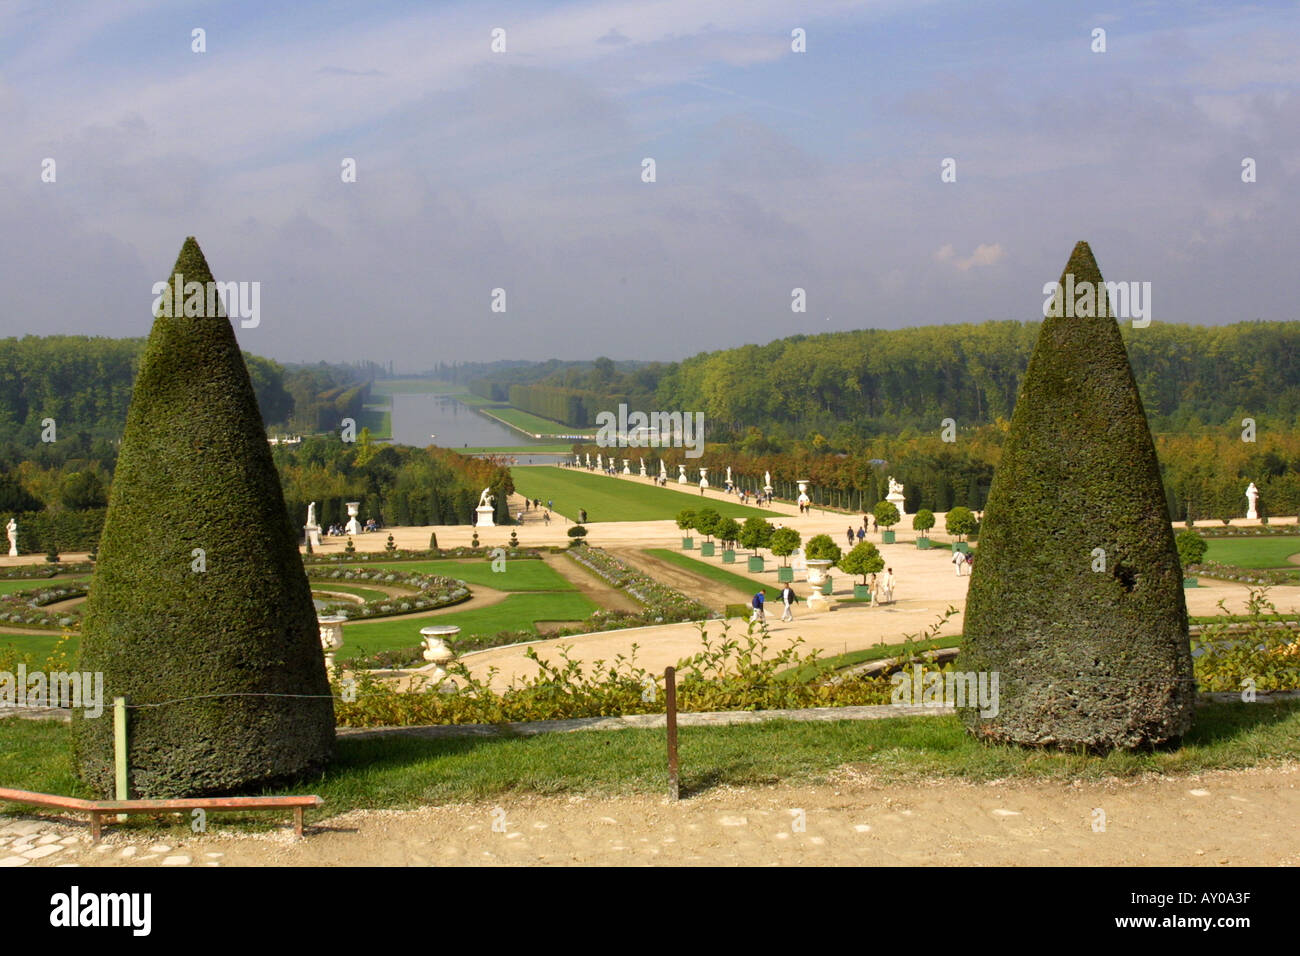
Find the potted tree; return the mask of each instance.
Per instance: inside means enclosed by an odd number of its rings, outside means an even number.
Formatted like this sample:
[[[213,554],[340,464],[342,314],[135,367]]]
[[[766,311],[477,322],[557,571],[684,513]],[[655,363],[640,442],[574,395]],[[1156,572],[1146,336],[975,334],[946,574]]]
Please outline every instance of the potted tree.
[[[885,568],[885,561],[874,544],[864,540],[857,545],[839,561],[838,565],[845,573],[862,576],[862,583],[853,585],[853,598],[870,600],[871,593],[866,581],[867,575],[877,573]]]
[[[701,542],[700,551],[702,556],[709,557],[713,556],[715,548],[712,537],[721,518],[716,510],[706,507],[697,512],[692,526],[694,530],[705,536],[705,541]]]
[[[769,545],[774,528],[765,520],[755,516],[746,519],[741,529],[740,543],[753,552],[748,559],[748,571],[753,572],[760,572],[764,570],[764,559],[757,554],[758,549]]]
[[[796,529],[785,527],[774,530],[770,543],[770,549],[773,555],[783,559],[782,566],[777,569],[777,582],[793,582],[794,569],[788,565],[788,558],[799,546],[802,540],[802,535]]]
[[[829,562],[826,566],[827,570],[839,562],[843,553],[840,548],[829,535],[819,534],[810,539],[805,549],[805,555],[810,564],[810,581],[814,580],[812,562]],[[830,574],[826,572],[820,585],[821,593],[828,595],[832,593],[832,580]]]
[[[569,547],[574,548],[579,547],[585,544],[585,537],[588,532],[584,526],[580,525],[576,525],[568,529],[567,534],[570,539]]]
[[[921,509],[913,516],[913,529],[917,531],[916,544],[917,548],[923,550],[929,549],[931,545],[927,533],[935,524],[935,518],[933,512],[928,509]]]
[[[895,533],[891,530],[893,525],[897,524],[901,517],[897,508],[892,502],[882,499],[875,504],[873,511],[876,525],[882,529],[882,543],[895,543]]]
[[[741,533],[741,526],[734,518],[721,518],[714,529],[715,536],[722,542],[723,548],[722,563],[735,563],[735,545]]]
[[[676,525],[684,532],[688,532],[693,529],[695,522],[696,514],[693,509],[684,509],[676,516]],[[688,534],[683,534],[681,541],[681,550],[691,550],[693,547],[693,538]]]
[[[977,523],[973,514],[969,509],[963,506],[958,506],[953,508],[947,513],[945,521],[945,531],[958,539],[952,546],[953,551],[969,552],[969,548],[964,539],[968,535],[973,534],[977,528]]]
[[[1187,567],[1201,563],[1208,548],[1207,542],[1192,530],[1185,530],[1178,533],[1175,537],[1175,543],[1184,575],[1183,580],[1183,588],[1198,587],[1198,579],[1193,576],[1188,576]]]

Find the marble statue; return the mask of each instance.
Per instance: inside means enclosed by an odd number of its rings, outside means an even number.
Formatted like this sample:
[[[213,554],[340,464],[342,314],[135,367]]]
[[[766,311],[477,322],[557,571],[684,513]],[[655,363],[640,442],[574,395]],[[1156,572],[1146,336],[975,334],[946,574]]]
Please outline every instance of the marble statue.
[[[316,502],[312,501],[309,506],[306,526],[309,528],[318,527],[316,516]]]
[[[12,516],[7,525],[7,532],[9,543],[9,556],[18,556],[17,537],[18,526],[16,520]]]
[[[478,506],[480,508],[486,507],[491,509],[494,505],[494,497],[490,493],[490,488],[484,488],[481,494]]]
[[[1258,492],[1256,485],[1251,482],[1245,492],[1248,502],[1248,509],[1246,517],[1250,520],[1258,520],[1257,508]]]

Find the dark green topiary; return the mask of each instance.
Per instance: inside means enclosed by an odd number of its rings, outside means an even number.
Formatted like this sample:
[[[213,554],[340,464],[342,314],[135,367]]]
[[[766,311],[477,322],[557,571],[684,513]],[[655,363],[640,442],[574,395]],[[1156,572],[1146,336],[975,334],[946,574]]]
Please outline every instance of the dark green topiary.
[[[1194,688],[1182,578],[1154,447],[1118,325],[1109,312],[1099,271],[1087,243],[1079,242],[1064,271],[1103,290],[1094,317],[1047,317],[1026,372],[983,516],[980,553],[970,578],[958,672],[998,672],[1000,685],[997,716],[981,717],[976,709],[962,708],[962,719],[973,733],[988,740],[1064,748],[1139,748],[1178,740],[1192,724]]]
[[[333,754],[334,717],[312,598],[248,373],[230,322],[221,316],[157,317],[143,353],[126,423],[82,630],[78,670],[103,673],[106,700],[125,695],[134,708],[129,713],[132,796],[152,798],[246,792],[322,769]],[[97,719],[73,719],[74,763],[79,776],[98,794],[114,792],[112,707]],[[195,240],[186,239],[174,268],[188,281],[208,283],[213,277]]]

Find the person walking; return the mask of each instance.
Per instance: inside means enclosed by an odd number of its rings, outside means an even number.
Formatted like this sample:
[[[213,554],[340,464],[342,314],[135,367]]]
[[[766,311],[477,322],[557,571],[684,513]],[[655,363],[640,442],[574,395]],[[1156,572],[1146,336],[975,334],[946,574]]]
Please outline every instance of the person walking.
[[[847,530],[848,547],[851,549],[853,548],[855,539],[854,529],[850,525]]]
[[[797,600],[797,598],[791,584],[787,582],[782,590],[781,594],[783,605],[783,612],[782,621],[789,622],[793,620],[792,611],[792,606]]]
[[[545,526],[549,526],[550,522],[550,514],[549,510],[545,510],[543,516]]]
[[[894,603],[894,592],[896,584],[896,579],[892,572],[892,568],[886,568],[885,574],[882,581],[883,597],[886,603]]]
[[[765,595],[764,591],[760,588],[754,595],[751,601],[752,612],[750,622],[765,623],[765,615],[764,611]]]
[[[860,527],[856,533],[857,540],[860,544],[864,540],[866,536],[866,532],[865,527]]]
[[[955,567],[956,576],[962,576],[964,568],[966,564],[966,556],[958,550],[953,552],[952,561]]]

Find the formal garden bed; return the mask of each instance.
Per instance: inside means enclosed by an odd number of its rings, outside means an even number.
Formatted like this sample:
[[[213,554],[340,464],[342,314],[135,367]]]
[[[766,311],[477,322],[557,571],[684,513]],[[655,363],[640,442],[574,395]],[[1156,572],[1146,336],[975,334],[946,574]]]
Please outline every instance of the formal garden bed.
[[[1268,586],[1294,584],[1300,583],[1300,566],[1296,570],[1257,568],[1246,568],[1209,561],[1190,565],[1185,569],[1188,575],[1194,577],[1203,577],[1252,585]]]
[[[342,616],[351,621],[372,619],[434,610],[459,604],[470,599],[472,594],[465,581],[449,577],[380,569],[344,568],[327,569],[315,566],[306,568],[308,580],[314,584],[372,584],[406,588],[412,590],[409,595],[387,596],[357,604],[354,600],[328,604],[320,613]]]

